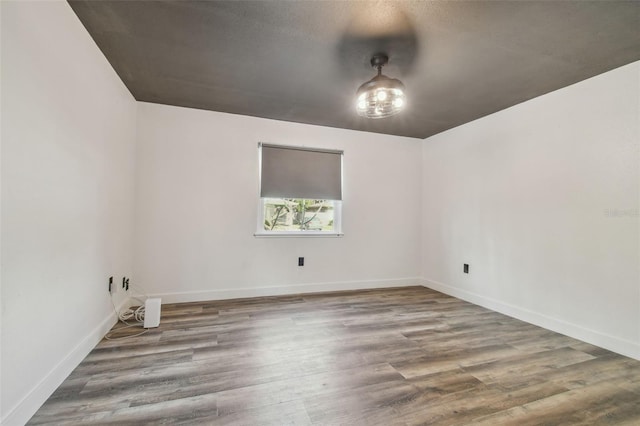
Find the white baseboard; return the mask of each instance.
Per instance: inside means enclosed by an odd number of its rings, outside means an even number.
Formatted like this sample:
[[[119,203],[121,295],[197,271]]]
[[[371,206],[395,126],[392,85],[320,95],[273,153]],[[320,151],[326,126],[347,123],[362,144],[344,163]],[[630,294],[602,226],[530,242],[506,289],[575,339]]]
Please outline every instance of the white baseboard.
[[[222,289],[192,292],[181,292],[150,294],[149,297],[158,297],[162,298],[162,303],[173,303],[192,302],[212,300],[220,300],[255,297],[299,294],[349,290],[373,289],[377,288],[398,287],[421,285],[421,279],[417,277],[405,278],[384,280],[353,281],[289,285],[268,287],[258,287],[231,289]]]
[[[530,310],[464,290],[429,279],[422,279],[423,286],[472,303],[512,317],[562,334],[612,351],[635,359],[640,361],[640,344],[596,331],[559,319],[550,317]]]
[[[6,415],[1,419],[0,424],[8,426],[21,425],[26,424],[29,420],[49,397],[90,352],[111,328],[115,325],[117,318],[114,312],[111,312],[109,316],[107,317],[87,335],[59,362],[50,371],[46,376],[27,393],[17,405],[7,411]],[[130,301],[127,297],[118,306],[119,311]]]

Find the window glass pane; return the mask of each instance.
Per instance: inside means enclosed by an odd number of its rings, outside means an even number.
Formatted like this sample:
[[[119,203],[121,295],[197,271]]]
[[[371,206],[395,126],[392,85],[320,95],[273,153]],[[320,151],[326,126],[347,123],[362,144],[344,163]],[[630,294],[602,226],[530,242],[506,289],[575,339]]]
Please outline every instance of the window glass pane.
[[[330,200],[299,199],[291,198],[266,198],[264,201],[264,221],[263,226],[265,231],[319,231],[334,232],[334,214],[335,210],[334,202]]]

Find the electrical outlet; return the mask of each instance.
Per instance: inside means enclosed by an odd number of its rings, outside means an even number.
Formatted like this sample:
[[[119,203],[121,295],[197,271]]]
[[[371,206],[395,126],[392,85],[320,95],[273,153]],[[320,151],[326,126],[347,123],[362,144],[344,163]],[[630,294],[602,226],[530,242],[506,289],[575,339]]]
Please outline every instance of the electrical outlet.
[[[463,268],[463,272],[467,274],[469,273],[469,264],[464,264]]]
[[[298,266],[304,266],[304,257],[298,257]]]
[[[110,294],[112,291],[112,289],[115,290],[115,287],[113,287],[113,276],[110,276],[108,282],[108,290]]]

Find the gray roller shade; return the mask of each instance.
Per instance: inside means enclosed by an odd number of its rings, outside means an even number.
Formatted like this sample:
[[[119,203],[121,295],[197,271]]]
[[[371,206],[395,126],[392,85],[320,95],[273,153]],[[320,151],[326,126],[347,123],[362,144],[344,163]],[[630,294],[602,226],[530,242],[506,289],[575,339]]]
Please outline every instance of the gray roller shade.
[[[342,151],[313,150],[312,149],[261,144],[261,198],[293,198],[342,200]]]

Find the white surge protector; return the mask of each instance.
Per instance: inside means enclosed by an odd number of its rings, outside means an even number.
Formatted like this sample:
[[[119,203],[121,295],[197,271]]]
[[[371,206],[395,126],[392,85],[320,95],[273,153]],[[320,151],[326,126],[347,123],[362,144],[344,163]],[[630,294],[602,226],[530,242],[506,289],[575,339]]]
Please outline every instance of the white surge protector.
[[[158,327],[160,322],[161,306],[161,298],[148,298],[145,302],[144,324],[143,327],[146,328],[151,328]]]

